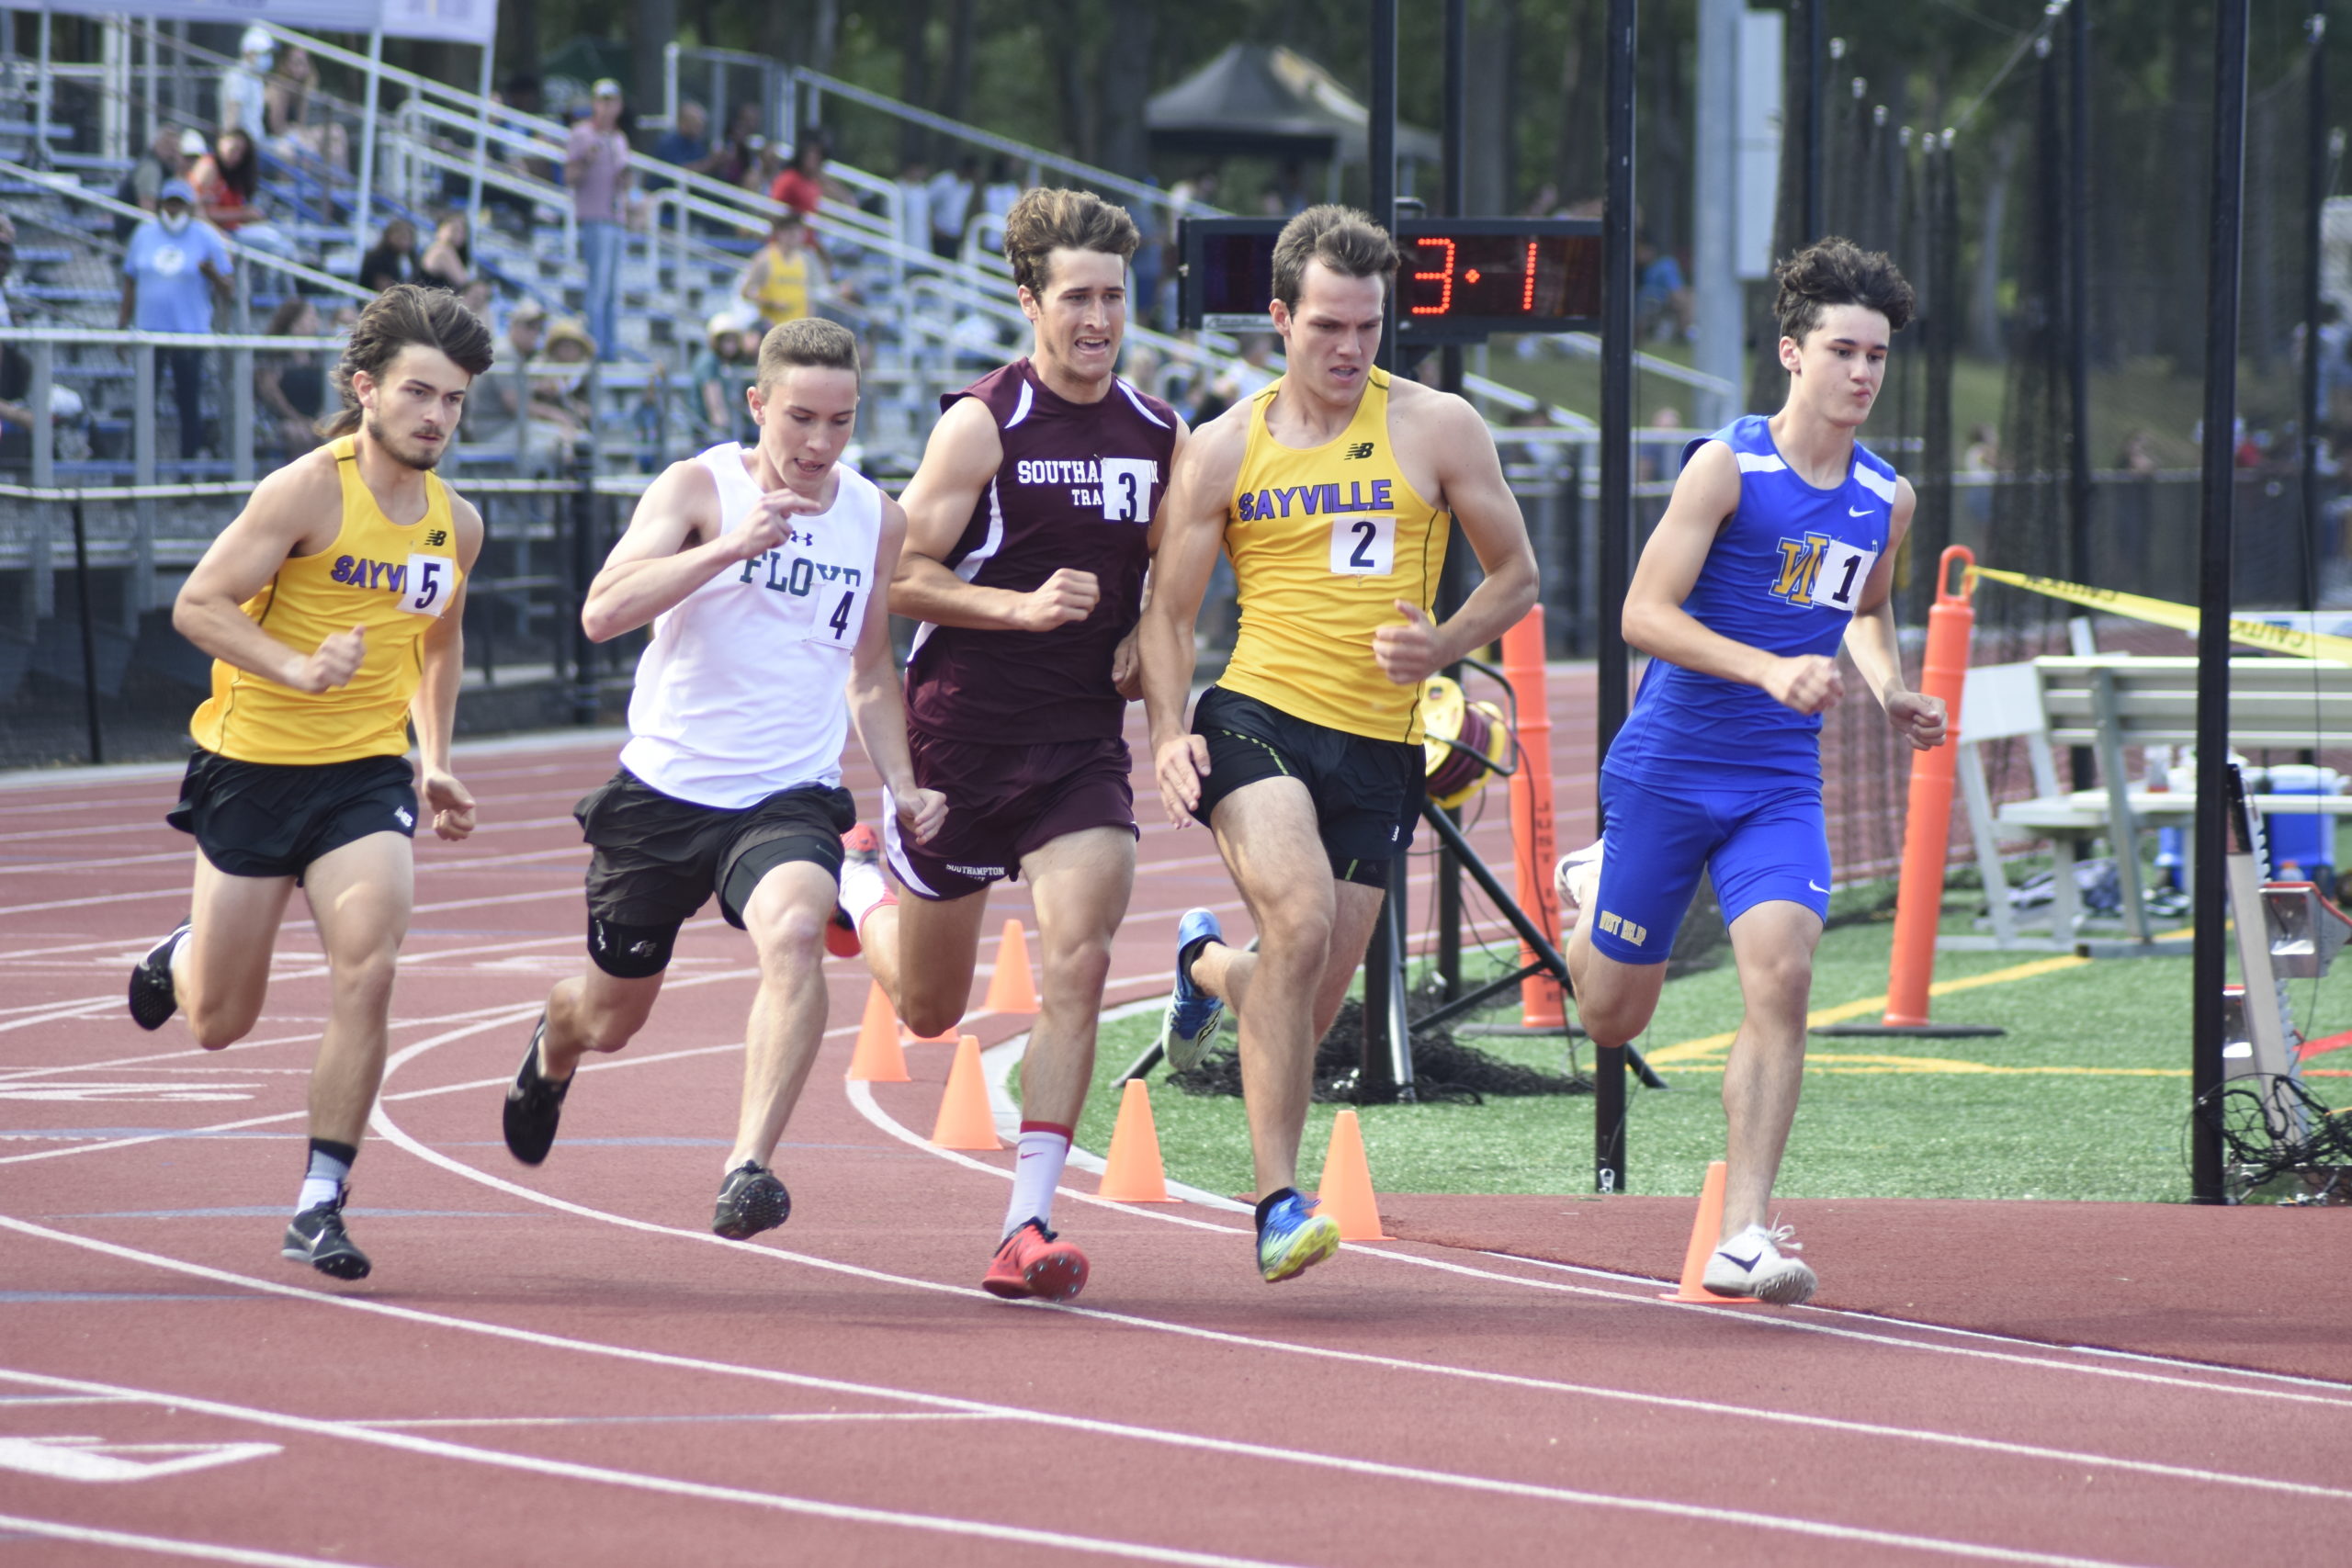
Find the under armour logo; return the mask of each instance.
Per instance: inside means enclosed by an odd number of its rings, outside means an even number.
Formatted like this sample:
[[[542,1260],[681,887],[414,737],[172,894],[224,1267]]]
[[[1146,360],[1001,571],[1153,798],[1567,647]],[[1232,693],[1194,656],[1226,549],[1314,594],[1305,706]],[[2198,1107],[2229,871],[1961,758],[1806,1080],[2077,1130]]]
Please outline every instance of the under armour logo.
[[[1371,442],[1351,445],[1344,450],[1343,457],[1346,460],[1357,460],[1370,457],[1375,450],[1375,444]]]

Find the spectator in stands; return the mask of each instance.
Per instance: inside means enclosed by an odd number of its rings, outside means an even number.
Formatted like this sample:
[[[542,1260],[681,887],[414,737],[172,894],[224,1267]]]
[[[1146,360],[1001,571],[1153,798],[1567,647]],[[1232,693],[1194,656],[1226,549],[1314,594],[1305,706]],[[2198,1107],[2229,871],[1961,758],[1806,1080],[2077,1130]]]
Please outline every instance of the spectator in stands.
[[[289,45],[279,58],[277,68],[266,81],[265,119],[270,150],[289,162],[300,162],[306,158],[321,162],[334,171],[349,168],[347,139],[344,125],[326,114],[312,119],[311,97],[317,82],[317,67],[308,51],[299,45]]]
[[[14,345],[0,342],[0,468],[18,468],[29,464],[32,414],[25,400],[29,392],[31,374],[30,359]],[[14,220],[0,212],[0,285],[14,266],[16,233]],[[4,291],[0,291],[0,328],[14,324]]]
[[[747,308],[725,310],[711,316],[707,323],[705,345],[689,367],[691,409],[696,420],[699,439],[707,445],[730,440],[745,443],[757,439],[743,392],[752,380],[762,330],[759,315]]]
[[[652,155],[660,161],[679,166],[695,174],[709,175],[719,164],[725,150],[714,150],[707,133],[707,112],[700,103],[686,99],[679,107],[675,125],[657,141]]]
[[[192,137],[198,156],[205,151],[201,135],[167,121],[158,124],[150,146],[119,184],[115,193],[118,199],[153,214],[158,208],[158,194],[164,182],[185,176],[190,159],[182,147]],[[116,220],[117,241],[127,241],[141,220],[126,216]]]
[[[314,447],[319,440],[315,425],[326,409],[327,369],[317,350],[302,350],[287,353],[267,353],[255,355],[254,379],[256,395],[274,423],[274,445],[283,461],[289,461]],[[269,336],[314,337],[322,335],[322,321],[315,304],[299,294],[289,294],[280,300],[266,330]]]
[[[386,224],[376,245],[364,254],[356,276],[361,287],[379,292],[395,285],[415,280],[415,230],[408,220],[395,218]]]
[[[230,291],[232,263],[226,245],[216,231],[195,219],[196,194],[187,181],[174,178],[160,188],[158,214],[138,225],[127,247],[118,330],[135,327],[141,332],[201,333],[211,332],[215,296],[225,299]],[[200,346],[172,346],[157,351],[173,381],[182,459],[194,459],[202,447],[201,379],[206,351]]]
[[[576,370],[537,378],[533,384],[532,417],[568,417],[575,430],[592,429],[596,420],[589,391],[586,367],[598,357],[598,343],[581,322],[570,318],[558,318],[548,326],[543,358],[557,365],[581,367]]]
[[[898,237],[900,243],[917,252],[928,251],[931,245],[929,165],[922,157],[914,157],[902,161],[895,182],[899,209],[899,228]]]
[[[1669,481],[1679,476],[1680,453],[1686,441],[1680,432],[1683,417],[1679,410],[1670,405],[1660,405],[1649,417],[1646,432],[1636,434],[1636,482]]]
[[[263,217],[256,201],[259,183],[259,165],[252,137],[241,128],[222,131],[213,152],[198,159],[186,177],[196,193],[200,217],[229,236]]]
[[[241,130],[250,137],[259,137],[266,132],[266,88],[265,80],[275,60],[275,43],[267,29],[256,24],[244,28],[240,46],[241,59],[224,69],[219,89],[220,130]]]
[[[766,141],[759,132],[761,107],[756,101],[746,101],[737,105],[711,170],[714,178],[736,186],[746,186],[756,169]]]
[[[415,282],[463,294],[472,278],[468,218],[461,211],[445,214],[436,226],[435,233],[417,265]]]
[[[823,140],[812,131],[804,136],[795,150],[791,164],[775,178],[768,189],[769,197],[805,216],[816,214],[822,203],[826,184],[824,174],[828,154]]]
[[[932,248],[940,257],[952,259],[957,255],[978,191],[978,162],[976,156],[966,155],[953,170],[943,168],[931,179]]]
[[[1001,154],[991,160],[988,182],[979,196],[980,209],[985,215],[1001,220],[1018,199],[1023,187],[1010,159]]]
[[[825,276],[821,262],[807,243],[806,223],[798,212],[788,209],[774,218],[767,240],[745,267],[739,282],[738,295],[750,303],[768,327],[814,314],[817,299],[824,288]]]
[[[1635,260],[1637,275],[1636,319],[1637,335],[1668,342],[1682,341],[1690,335],[1693,308],[1692,298],[1679,263],[1671,253],[1661,250],[1646,233],[1637,241]]]
[[[606,77],[594,83],[590,118],[572,126],[567,147],[564,182],[572,193],[576,222],[587,275],[583,303],[587,333],[607,359],[617,355],[619,274],[623,247],[627,192],[629,185],[628,143],[619,126],[625,101],[618,82]]]

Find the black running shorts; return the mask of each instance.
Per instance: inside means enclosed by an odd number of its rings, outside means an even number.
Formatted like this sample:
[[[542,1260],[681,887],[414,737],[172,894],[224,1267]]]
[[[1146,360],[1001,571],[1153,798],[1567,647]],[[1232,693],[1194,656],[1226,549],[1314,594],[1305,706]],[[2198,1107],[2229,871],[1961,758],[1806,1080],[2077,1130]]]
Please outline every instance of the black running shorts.
[[[1419,745],[1356,735],[1301,719],[1249,696],[1212,685],[1195,705],[1192,731],[1206,739],[1212,764],[1193,815],[1207,825],[1218,803],[1245,786],[1273,776],[1297,777],[1308,789],[1317,818],[1318,834],[1336,877],[1367,886],[1385,887],[1388,861],[1410,848],[1424,793],[1424,750]]]
[[[856,823],[854,802],[846,789],[821,785],[795,786],[741,809],[711,807],[671,797],[624,770],[580,801],[573,813],[594,850],[585,882],[591,919],[627,928],[675,931],[716,893],[727,922],[741,930],[744,909],[760,880],[777,865],[793,859],[818,864],[837,879],[843,858],[839,836]]]
[[[227,874],[261,878],[299,877],[311,863],[339,847],[370,835],[390,830],[413,839],[418,808],[413,772],[405,756],[378,756],[322,764],[269,764],[235,761],[199,748],[188,761],[178,804],[165,817],[169,825],[193,835],[206,861]]]

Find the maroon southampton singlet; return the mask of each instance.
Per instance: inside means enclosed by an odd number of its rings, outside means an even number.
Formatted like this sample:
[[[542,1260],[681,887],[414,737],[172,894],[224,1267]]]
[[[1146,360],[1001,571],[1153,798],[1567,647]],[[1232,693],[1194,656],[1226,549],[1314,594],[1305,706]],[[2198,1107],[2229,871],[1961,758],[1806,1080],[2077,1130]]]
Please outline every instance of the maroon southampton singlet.
[[[910,727],[935,737],[1001,745],[1120,737],[1125,705],[1110,680],[1114,649],[1139,620],[1148,526],[1170,475],[1178,421],[1170,407],[1115,377],[1106,396],[1091,405],[1068,402],[1047,388],[1024,357],[941,400],[942,412],[966,396],[986,403],[999,427],[1003,459],[944,564],[967,582],[1020,592],[1033,591],[1061,568],[1088,571],[1096,577],[1101,596],[1088,618],[1043,632],[921,626],[908,663],[907,706]]]

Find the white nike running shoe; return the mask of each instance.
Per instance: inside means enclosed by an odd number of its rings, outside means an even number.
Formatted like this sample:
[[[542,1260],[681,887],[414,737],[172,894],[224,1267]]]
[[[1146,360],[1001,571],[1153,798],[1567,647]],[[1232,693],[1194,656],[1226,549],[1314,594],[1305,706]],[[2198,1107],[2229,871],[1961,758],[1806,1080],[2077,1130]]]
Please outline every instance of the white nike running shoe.
[[[1701,1282],[1708,1292],[1729,1298],[1748,1297],[1776,1304],[1801,1304],[1812,1297],[1817,1283],[1815,1273],[1803,1260],[1787,1255],[1803,1249],[1792,1238],[1792,1227],[1782,1223],[1769,1229],[1760,1224],[1751,1224],[1720,1246],[1710,1258]]]
[[[1597,897],[1598,879],[1600,873],[1603,843],[1598,840],[1583,848],[1562,856],[1555,867],[1555,887],[1560,911],[1560,928],[1564,938],[1577,927],[1583,910]]]

